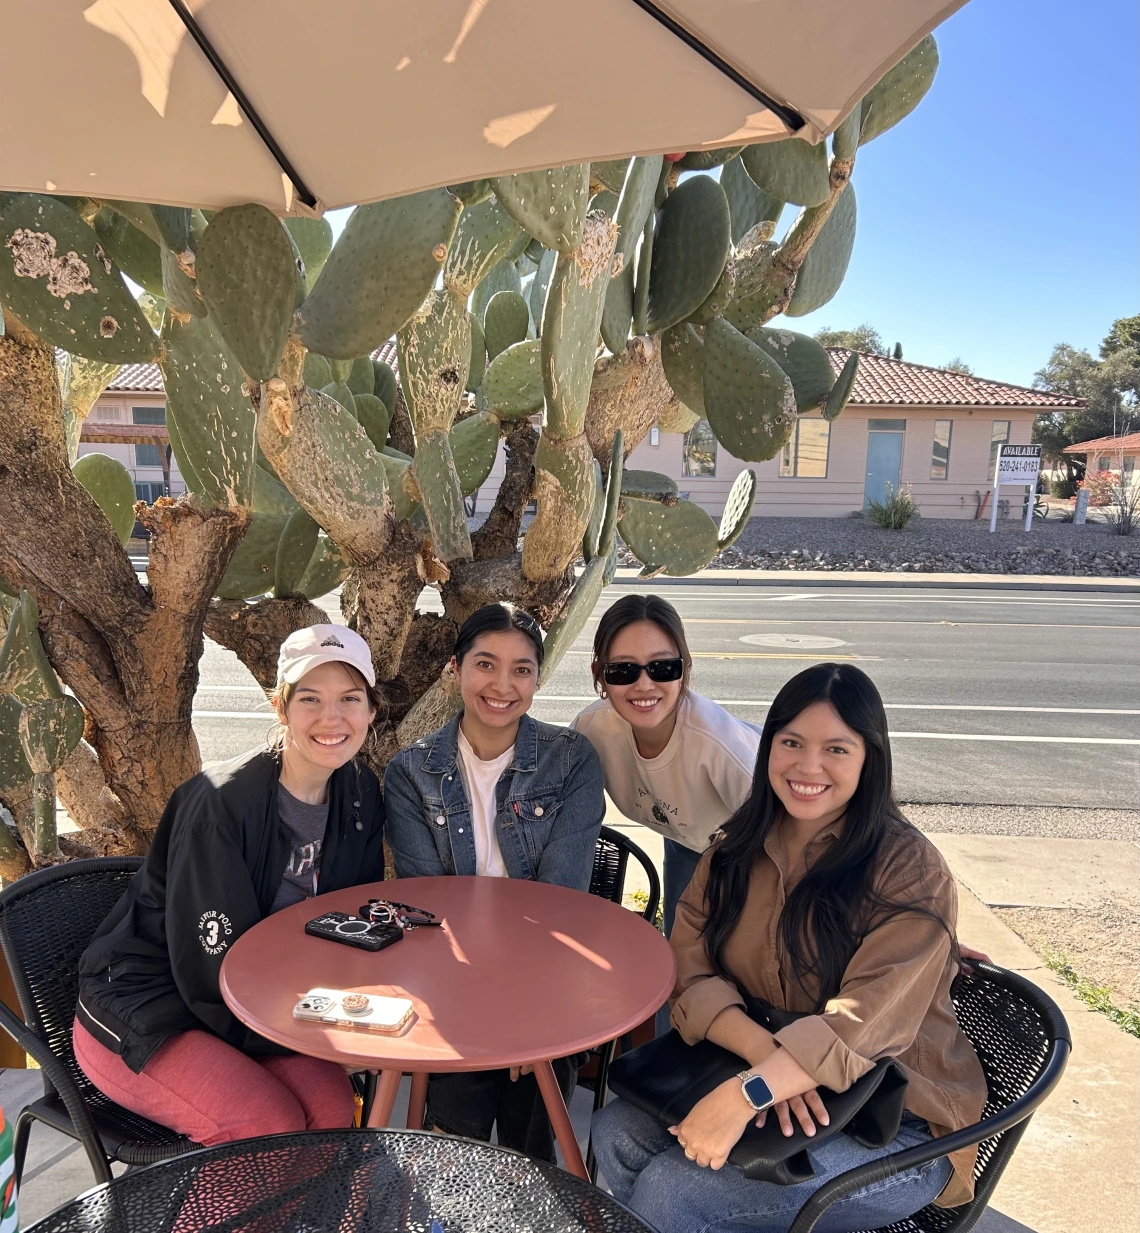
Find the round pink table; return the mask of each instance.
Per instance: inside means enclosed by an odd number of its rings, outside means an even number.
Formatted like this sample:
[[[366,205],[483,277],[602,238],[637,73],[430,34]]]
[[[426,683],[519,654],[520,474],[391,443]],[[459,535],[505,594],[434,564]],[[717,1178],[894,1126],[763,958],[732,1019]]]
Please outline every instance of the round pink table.
[[[221,995],[237,1018],[258,1033],[294,1051],[382,1074],[368,1125],[381,1128],[389,1123],[402,1073],[413,1074],[408,1126],[421,1128],[430,1072],[477,1071],[532,1064],[568,1170],[585,1179],[587,1174],[550,1061],[597,1047],[640,1024],[666,1000],[676,979],[673,953],[662,935],[637,914],[596,896],[532,881],[486,877],[427,877],[374,883],[304,901],[262,920],[234,943],[222,963]],[[354,913],[371,896],[403,901],[435,913],[445,925],[418,929],[383,951],[371,953],[304,934],[304,923],[331,909]],[[314,986],[411,998],[416,1015],[403,1034],[395,1036],[293,1019],[293,1005]]]

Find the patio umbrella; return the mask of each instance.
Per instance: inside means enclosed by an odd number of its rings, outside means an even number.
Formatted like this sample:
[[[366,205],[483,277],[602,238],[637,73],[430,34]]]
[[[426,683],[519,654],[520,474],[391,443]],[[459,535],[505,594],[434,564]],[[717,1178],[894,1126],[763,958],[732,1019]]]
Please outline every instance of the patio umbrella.
[[[517,0],[26,0],[0,0],[0,109],[6,131],[0,155],[0,188],[217,208],[250,200],[282,214],[361,203],[474,178],[633,154],[703,149],[797,136],[816,142],[828,134],[874,82],[965,0]]]

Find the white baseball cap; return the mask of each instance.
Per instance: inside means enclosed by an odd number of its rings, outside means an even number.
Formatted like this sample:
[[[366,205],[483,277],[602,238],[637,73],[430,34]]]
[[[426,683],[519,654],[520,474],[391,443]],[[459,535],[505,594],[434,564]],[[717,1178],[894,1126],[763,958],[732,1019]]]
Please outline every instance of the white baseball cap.
[[[277,684],[295,684],[312,669],[329,662],[342,662],[355,668],[371,686],[375,686],[376,680],[369,646],[362,637],[345,626],[334,624],[318,624],[295,631],[281,644],[278,663]]]

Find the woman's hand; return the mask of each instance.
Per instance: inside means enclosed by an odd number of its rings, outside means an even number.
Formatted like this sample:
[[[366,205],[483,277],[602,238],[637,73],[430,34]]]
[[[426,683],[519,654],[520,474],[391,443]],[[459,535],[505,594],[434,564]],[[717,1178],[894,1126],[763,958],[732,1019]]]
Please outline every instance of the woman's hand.
[[[753,1116],[752,1109],[742,1092],[739,1078],[727,1080],[698,1102],[680,1124],[669,1128],[689,1159],[701,1166],[718,1170],[722,1167]]]
[[[793,1115],[806,1135],[814,1137],[817,1122],[819,1126],[829,1125],[829,1117],[817,1090],[813,1088],[799,1096],[794,1097],[787,1101],[779,1101],[772,1108],[778,1120],[783,1134],[789,1137],[793,1134]],[[765,1125],[769,1110],[764,1110],[756,1118],[756,1127],[761,1128]]]
[[[991,963],[990,957],[984,952],[959,943],[960,967],[961,973],[966,976],[972,975],[973,970],[970,964],[974,962]]]
[[[533,1063],[520,1066],[514,1066],[510,1067],[510,1078],[511,1082],[517,1082],[520,1076],[531,1075],[534,1069]]]

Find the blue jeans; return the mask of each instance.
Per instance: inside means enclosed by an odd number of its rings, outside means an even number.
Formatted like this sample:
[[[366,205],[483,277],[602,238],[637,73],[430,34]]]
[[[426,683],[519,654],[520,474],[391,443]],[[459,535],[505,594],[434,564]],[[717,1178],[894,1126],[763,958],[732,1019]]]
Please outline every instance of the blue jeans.
[[[837,1133],[809,1151],[816,1176],[810,1181],[791,1186],[749,1180],[732,1163],[715,1172],[689,1161],[673,1136],[653,1118],[617,1098],[593,1116],[593,1141],[602,1174],[616,1197],[660,1233],[786,1233],[801,1206],[824,1181],[886,1154],[926,1143],[931,1138],[927,1122],[905,1113],[897,1138],[884,1149],[865,1149],[844,1133]],[[816,1233],[839,1233],[882,1228],[916,1213],[936,1198],[952,1175],[949,1160],[945,1157],[871,1185],[831,1206],[816,1227]]]
[[[664,841],[664,860],[663,917],[664,933],[667,938],[671,935],[677,904],[692,878],[702,854],[692,850],[666,837]],[[655,1020],[655,1035],[660,1036],[670,1029],[670,1010],[667,1003],[658,1010]]]

